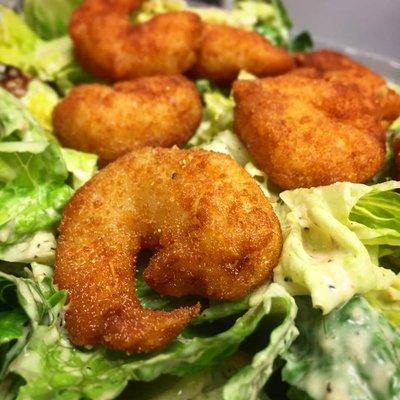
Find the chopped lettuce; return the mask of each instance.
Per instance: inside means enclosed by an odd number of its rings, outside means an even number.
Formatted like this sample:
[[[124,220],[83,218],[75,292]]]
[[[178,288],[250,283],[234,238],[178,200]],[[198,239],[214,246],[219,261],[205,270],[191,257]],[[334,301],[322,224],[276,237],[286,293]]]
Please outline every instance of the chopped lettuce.
[[[49,86],[37,79],[33,79],[28,85],[26,94],[21,99],[21,101],[36,118],[45,129],[47,131],[52,131],[52,112],[59,99],[57,93]]]
[[[60,219],[62,209],[72,194],[72,188],[64,183],[68,175],[59,147],[50,141],[41,126],[22,104],[19,100],[4,90],[0,90],[0,154],[0,202],[1,206],[0,219],[0,257],[9,251],[9,246],[25,240],[36,232],[55,227]]]
[[[45,41],[40,38],[26,24],[21,17],[8,8],[0,5],[0,62],[6,64],[14,66],[26,73],[34,76],[38,76],[41,80],[50,81],[54,81],[60,90],[65,92],[75,84],[84,81],[88,81],[92,79],[78,64],[73,58],[72,43],[69,37],[65,36],[49,41]]]
[[[210,89],[205,91],[203,95],[204,109],[201,123],[195,134],[188,143],[189,147],[202,145],[210,141],[217,133],[227,130],[233,131],[233,114],[234,102],[232,98],[226,96],[217,89],[214,89],[210,87]]]
[[[303,298],[298,300],[299,310],[296,325],[300,331],[299,337],[284,355],[287,362],[283,370],[283,379],[306,395],[300,396],[298,391],[289,391],[289,398],[294,399],[299,398],[317,400],[331,399],[336,400],[383,400],[400,398],[400,331],[396,329],[379,313],[372,308],[367,301],[357,295],[341,307],[324,316],[319,311],[312,308],[308,298]]]
[[[91,177],[95,171],[96,158],[92,155],[61,149],[52,136],[27,109],[22,102],[29,105],[30,91],[22,101],[0,88],[0,255],[0,259],[9,262],[26,262],[37,261],[50,263],[54,260],[55,244],[54,231],[61,217],[62,210],[76,188]],[[54,104],[54,95],[46,85],[38,83],[31,89],[42,100],[41,107],[34,107],[35,112],[41,116],[43,121],[48,121]],[[72,175],[72,185],[66,183]]]
[[[49,40],[63,36],[68,34],[68,25],[70,16],[72,12],[83,0],[25,0],[23,7],[23,15],[26,22],[33,31],[40,37],[45,40]]]
[[[97,171],[97,155],[86,153],[71,149],[62,148],[61,152],[68,171],[72,176],[72,184],[73,189],[77,189],[89,180]]]
[[[349,218],[351,221],[351,229],[365,245],[383,245],[400,246],[400,193],[390,190],[391,187],[396,188],[400,187],[400,183],[393,184],[390,183],[386,184],[377,185],[375,189],[369,191],[359,199],[352,209]]]
[[[359,215],[359,222],[350,220],[352,209],[359,213],[363,211],[369,213],[375,210],[372,200],[378,193],[389,192],[382,197],[392,197],[392,190],[400,187],[400,182],[390,181],[372,186],[344,182],[322,187],[284,191],[280,196],[284,204],[280,206],[281,223],[284,234],[284,242],[281,258],[277,267],[274,271],[274,280],[280,283],[293,295],[310,294],[314,306],[322,309],[324,313],[328,313],[335,307],[348,300],[356,293],[364,293],[374,290],[386,290],[393,282],[396,276],[393,272],[378,265],[379,246],[392,244],[392,233],[382,227],[364,225],[365,220]],[[358,202],[364,196],[369,196],[361,201],[361,206],[357,206]]]
[[[146,355],[127,355],[100,349],[78,349],[69,342],[66,331],[60,322],[62,318],[62,309],[65,302],[65,293],[57,291],[51,282],[51,269],[37,264],[33,264],[33,273],[26,271],[26,276],[20,278],[2,273],[1,278],[9,282],[17,291],[18,304],[14,306],[14,313],[23,311],[25,318],[25,326],[29,331],[29,337],[24,337],[24,346],[17,349],[3,367],[7,379],[17,375],[24,379],[18,393],[18,399],[41,400],[45,398],[72,399],[88,398],[93,399],[111,399],[117,396],[124,388],[129,380],[151,381],[165,374],[183,377],[203,372],[209,377],[205,380],[195,376],[186,380],[192,382],[200,379],[201,396],[187,399],[238,399],[242,400],[261,399],[259,395],[262,387],[272,370],[275,358],[287,349],[298,333],[293,324],[297,309],[294,301],[282,287],[276,284],[266,285],[248,297],[248,306],[232,325],[213,333],[203,323],[189,328],[163,351]],[[214,375],[223,372],[224,367],[213,370],[209,369],[236,352],[241,343],[268,320],[272,331],[268,344],[255,354],[254,358],[249,357],[225,379],[216,380]],[[167,390],[173,390],[174,378]],[[14,336],[20,337],[21,332],[15,332]],[[18,343],[18,338],[13,338],[12,343]],[[210,383],[210,374],[214,376]],[[235,397],[230,396],[235,391]],[[269,315],[275,316],[270,320]],[[276,323],[276,316],[280,322]]]
[[[52,112],[59,100],[57,93],[49,86],[36,79],[29,83],[26,95],[20,100],[41,124],[46,134],[52,141],[56,142],[57,140],[51,132],[53,128],[52,123]],[[65,163],[67,171],[72,175],[72,179],[71,186],[75,189],[77,189],[90,179],[97,172],[97,155],[86,153],[71,149],[61,148],[61,154]]]
[[[65,293],[57,291],[53,286],[49,277],[52,272],[50,268],[33,262],[31,270],[24,272],[25,277],[18,277],[0,272],[0,324],[2,333],[0,343],[0,380],[4,379],[9,371],[9,367],[13,360],[19,356],[30,339],[30,335],[39,325],[44,324],[54,323],[54,316],[53,311],[59,310],[65,299]],[[6,391],[15,389],[11,384],[11,388],[2,388]]]
[[[400,328],[400,274],[398,274],[395,280],[391,286],[383,290],[368,292],[364,296],[369,302],[372,306],[382,313],[392,324]]]

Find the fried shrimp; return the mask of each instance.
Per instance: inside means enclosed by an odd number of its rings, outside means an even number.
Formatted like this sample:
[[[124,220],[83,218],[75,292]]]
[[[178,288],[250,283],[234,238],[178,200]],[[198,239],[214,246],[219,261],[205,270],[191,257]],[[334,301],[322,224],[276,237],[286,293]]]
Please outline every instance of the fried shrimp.
[[[236,102],[234,126],[236,132],[246,145],[260,166],[274,183],[285,189],[326,185],[339,181],[364,182],[373,176],[384,162],[385,148],[380,120],[368,112],[362,98],[363,92],[356,87],[317,78],[287,74],[280,77],[249,81],[237,81],[234,85],[234,97]]]
[[[150,146],[168,147],[185,144],[195,131],[201,119],[202,109],[200,98],[194,84],[182,76],[160,76],[158,77],[144,77],[129,81],[117,83],[113,87],[97,84],[88,84],[75,87],[56,107],[53,114],[53,124],[58,137],[64,146],[97,154],[101,165],[104,165],[124,154],[139,147]]]
[[[196,56],[195,52],[200,40],[202,28],[201,20],[195,13],[187,12],[174,12],[157,15],[148,22],[133,26],[128,17],[130,13],[141,5],[142,0],[85,0],[83,4],[74,11],[70,22],[69,31],[74,43],[75,55],[85,69],[97,76],[109,81],[115,81],[131,79],[137,77],[164,74],[177,74],[186,71],[194,64]]]
[[[266,76],[282,74],[290,70],[293,66],[293,62],[289,54],[282,48],[273,46],[267,39],[255,32],[250,32],[242,29],[221,25],[205,24],[200,48],[198,51],[197,60],[193,70],[193,75],[223,82],[229,82],[233,81],[241,70],[245,70],[258,76]]]
[[[363,94],[360,98],[369,112],[374,114],[381,119],[382,126],[385,130],[400,114],[400,96],[388,87],[384,79],[380,76],[365,66],[343,54],[329,50],[320,50],[315,52],[305,53],[299,53],[294,56],[297,67],[304,68],[311,68],[327,80],[334,82],[339,82],[351,86],[356,86]]]
[[[198,305],[169,312],[143,309],[135,293],[135,267],[137,256],[142,249],[154,249],[154,254],[144,272],[145,280],[160,293],[178,296],[190,294],[221,300],[233,300],[243,296],[269,278],[278,260],[282,242],[280,226],[269,202],[253,179],[232,159],[226,155],[200,150],[189,150],[153,148],[142,148],[119,159],[102,170],[75,194],[64,210],[57,250],[55,279],[60,288],[69,290],[69,303],[66,315],[66,325],[74,345],[101,345],[130,352],[146,352],[161,348],[175,337],[199,311]]]

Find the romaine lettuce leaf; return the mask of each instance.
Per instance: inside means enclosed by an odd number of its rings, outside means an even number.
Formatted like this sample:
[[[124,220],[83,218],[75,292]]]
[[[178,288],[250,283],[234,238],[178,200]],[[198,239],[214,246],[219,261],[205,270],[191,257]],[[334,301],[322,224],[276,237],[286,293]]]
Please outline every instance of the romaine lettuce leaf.
[[[160,352],[147,355],[126,355],[101,349],[87,350],[76,348],[68,340],[66,331],[60,324],[61,312],[65,299],[65,294],[56,290],[51,284],[51,271],[45,267],[34,264],[34,276],[40,276],[41,280],[36,289],[31,286],[35,281],[24,278],[9,277],[19,288],[19,300],[35,328],[31,334],[29,341],[7,369],[8,373],[19,375],[26,381],[19,390],[18,399],[41,400],[45,398],[78,399],[85,397],[92,399],[112,399],[121,392],[129,380],[151,381],[165,374],[183,377],[197,373],[218,374],[216,366],[214,372],[206,369],[217,364],[236,352],[240,344],[257,329],[260,322],[271,314],[278,315],[283,322],[273,329],[270,341],[267,347],[258,353],[243,372],[234,373],[227,382],[222,379],[219,384],[213,377],[211,385],[200,382],[202,389],[201,396],[192,399],[221,399],[216,394],[226,393],[223,398],[229,400],[231,390],[238,390],[240,394],[234,398],[246,400],[262,398],[257,395],[269,375],[275,358],[286,349],[297,333],[294,324],[296,309],[294,301],[283,288],[276,284],[267,285],[259,289],[248,298],[248,310],[234,322],[232,326],[215,334],[199,326],[190,327],[167,348]]]
[[[57,93],[51,88],[36,78],[29,83],[26,94],[20,100],[40,123],[43,128],[46,135],[52,141],[57,143],[57,138],[50,132],[53,130],[52,121],[52,112],[59,100]],[[61,153],[67,170],[72,176],[71,186],[75,189],[77,189],[90,179],[97,171],[97,155],[86,153],[71,149],[61,148]],[[19,142],[16,146],[20,149],[21,143]],[[26,118],[26,112],[23,117]]]
[[[61,212],[74,190],[91,178],[96,171],[97,156],[73,150],[61,148],[51,132],[51,115],[54,107],[58,100],[58,95],[47,85],[37,80],[32,80],[29,85],[26,95],[19,100],[1,88],[0,91],[0,259],[10,262],[27,262],[36,261],[44,263],[53,263],[56,244],[54,232],[61,217]]]
[[[30,271],[24,270],[25,277],[18,277],[0,272],[0,316],[0,322],[2,335],[2,339],[0,345],[0,380],[3,380],[9,372],[9,367],[11,362],[20,355],[24,347],[28,342],[33,331],[41,324],[47,324],[54,323],[54,312],[58,312],[65,299],[65,293],[55,290],[52,284],[50,276],[52,272],[49,267],[34,263]],[[15,392],[15,388],[12,384],[13,379],[9,377],[10,386],[6,385],[0,389],[7,393],[11,391]]]
[[[389,190],[381,190],[385,184],[381,186],[377,185],[375,190],[370,191],[360,198],[351,210],[349,218],[351,221],[351,229],[365,245],[383,245],[400,246],[400,193]],[[387,187],[391,188],[390,182]],[[395,186],[399,187],[400,183]]]
[[[25,0],[23,7],[23,15],[26,22],[35,33],[44,40],[49,40],[63,36],[68,34],[68,25],[70,16],[72,12],[83,0]]]
[[[285,352],[299,333],[294,323],[297,312],[297,308],[292,297],[280,286],[272,283],[268,290],[274,294],[274,302],[268,302],[268,313],[274,312],[285,316],[283,322],[272,331],[269,343],[267,347],[255,354],[250,364],[239,370],[228,382],[223,388],[223,396],[224,400],[256,400],[265,384],[273,371],[274,362],[278,356]],[[250,299],[250,305],[257,302],[257,292]]]
[[[362,197],[368,194],[387,192],[400,187],[400,182],[391,181],[373,186],[343,182],[323,187],[285,191],[280,196],[284,203],[280,208],[281,223],[284,234],[284,241],[281,259],[274,271],[274,280],[282,285],[293,295],[311,294],[313,305],[327,313],[340,304],[348,300],[356,293],[364,293],[374,290],[384,290],[393,284],[396,275],[391,271],[378,266],[378,246],[365,246],[363,241],[367,240],[366,245],[373,238],[375,244],[392,244],[392,236],[388,236],[388,231],[384,231],[350,220],[350,215],[353,208]],[[368,198],[364,203],[372,201]]]
[[[89,81],[94,79],[82,69],[74,59],[72,48],[72,43],[69,37],[65,36],[49,41],[45,41],[39,38],[26,24],[21,17],[8,8],[0,5],[0,62],[5,64],[14,66],[31,75],[37,76],[42,80],[55,82],[59,89],[64,92],[71,88],[74,84],[85,81]]]
[[[0,94],[0,225],[0,254],[10,254],[9,246],[28,240],[36,232],[54,228],[60,219],[62,209],[73,193],[73,189],[65,183],[68,173],[59,147],[51,141],[41,126],[16,97],[1,89]],[[25,254],[20,256],[25,259]],[[16,256],[15,252],[11,253]]]
[[[283,379],[307,395],[301,397],[289,396],[291,398],[307,398],[315,400],[333,399],[364,400],[384,400],[400,398],[400,331],[395,329],[383,316],[372,308],[364,298],[356,296],[341,307],[324,316],[317,310],[313,309],[308,298],[298,299],[299,311],[296,324],[300,331],[300,335],[284,356],[287,362],[283,370]]]
[[[51,266],[54,262],[56,245],[56,240],[54,231],[46,230],[38,230],[30,235],[22,241],[17,243],[0,247],[0,259],[12,263],[17,262],[28,263],[34,260]]]
[[[71,149],[61,148],[61,153],[65,163],[68,171],[72,176],[72,180],[71,185],[73,189],[77,189],[89,180],[97,171],[97,162],[98,156],[94,154],[86,153]]]
[[[202,98],[204,105],[204,109],[201,123],[193,137],[190,140],[187,145],[190,147],[197,146],[208,143],[214,136],[223,131],[228,130],[232,131],[233,127],[233,114],[234,102],[232,97],[226,97],[219,89],[210,88],[204,92]],[[203,80],[201,84],[205,84]]]
[[[53,128],[52,123],[52,113],[54,108],[59,101],[59,97],[55,91],[49,86],[37,79],[33,79],[28,85],[26,94],[20,99],[21,101],[40,123],[46,131],[50,132]]]
[[[400,328],[400,274],[398,274],[395,280],[392,285],[384,290],[368,292],[364,296],[373,307],[379,311],[394,325]]]

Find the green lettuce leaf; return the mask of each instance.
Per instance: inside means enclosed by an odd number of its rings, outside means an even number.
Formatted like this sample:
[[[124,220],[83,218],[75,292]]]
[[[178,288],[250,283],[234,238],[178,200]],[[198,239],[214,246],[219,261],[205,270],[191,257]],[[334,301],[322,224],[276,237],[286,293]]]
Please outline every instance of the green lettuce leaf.
[[[324,316],[319,311],[312,308],[310,302],[306,297],[298,300],[299,310],[296,324],[300,331],[300,336],[284,355],[287,363],[283,369],[282,375],[284,380],[306,395],[295,397],[296,391],[289,391],[289,398],[293,399],[297,398],[318,400],[329,399],[368,400],[400,399],[400,331],[396,329],[379,313],[372,308],[364,298],[356,296],[341,307]]]
[[[51,141],[42,127],[17,98],[16,98],[1,88],[0,93],[0,226],[0,257],[8,261],[21,261],[16,259],[11,260],[6,257],[10,252],[9,246],[31,239],[34,232],[45,231],[55,228],[61,217],[61,212],[64,206],[72,195],[73,189],[64,182],[69,176],[59,147]],[[11,252],[16,257],[15,250]]]
[[[297,311],[294,301],[282,287],[273,283],[268,289],[274,293],[274,302],[268,302],[269,313],[273,312],[281,315],[285,315],[283,322],[272,331],[269,343],[267,347],[255,354],[250,364],[239,370],[228,382],[223,388],[223,396],[224,400],[242,400],[247,399],[252,400],[256,400],[265,384],[268,380],[273,371],[274,362],[278,356],[285,352],[290,346],[293,340],[297,337],[298,333],[294,323]],[[254,294],[250,299],[250,305],[260,300]]]
[[[29,298],[24,297],[22,290],[19,300],[25,304],[25,311],[35,323],[40,320],[31,334],[29,341],[8,368],[8,373],[20,375],[26,382],[19,390],[18,399],[79,399],[83,397],[94,399],[111,399],[117,396],[124,388],[129,380],[151,381],[165,374],[182,377],[198,373],[217,374],[217,370],[212,371],[208,369],[235,353],[242,342],[257,329],[261,321],[270,315],[278,315],[283,322],[272,326],[272,333],[268,346],[257,353],[244,370],[238,368],[225,379],[215,380],[203,380],[201,392],[205,397],[192,397],[198,399],[218,399],[217,393],[223,393],[224,399],[228,400],[232,390],[239,390],[240,396],[234,397],[245,400],[262,398],[258,395],[263,384],[270,374],[275,358],[286,349],[297,334],[294,324],[296,309],[294,301],[283,288],[276,284],[261,288],[248,298],[248,310],[234,322],[232,326],[215,333],[206,326],[190,327],[169,346],[163,351],[147,355],[134,355],[130,356],[101,349],[93,350],[85,350],[74,347],[68,340],[66,330],[59,324],[60,312],[65,300],[64,294],[46,286],[51,280],[51,272],[40,265],[42,281],[40,295],[30,286],[31,282],[24,278],[19,285],[28,285],[29,289],[24,292]],[[39,314],[40,306],[40,299],[44,300],[43,311]],[[42,318],[50,313],[52,318]],[[34,305],[28,310],[29,303]],[[14,281],[20,279],[13,277]]]
[[[65,300],[65,293],[55,290],[50,277],[52,273],[51,269],[46,266],[34,263],[31,270],[27,270],[23,271],[24,277],[18,277],[0,272],[0,322],[1,330],[0,353],[0,381],[4,379],[9,372],[9,367],[13,360],[19,356],[28,342],[33,331],[41,324],[50,324],[54,323],[54,312],[60,312],[60,306]],[[6,393],[15,392],[14,378],[8,376],[8,383],[0,387],[0,392],[5,391],[4,398],[6,398]]]
[[[359,199],[352,209],[349,218],[351,221],[351,228],[357,235],[364,244],[371,245],[385,245],[400,246],[400,193],[389,190],[380,190],[381,186],[377,186],[377,190],[371,190]],[[388,187],[392,186],[389,183]]]
[[[44,41],[31,30],[21,17],[11,10],[3,6],[0,6],[0,62],[5,64],[14,66],[31,75],[37,76],[42,80],[55,82],[59,89],[64,92],[71,88],[73,85],[82,82],[94,79],[83,70],[74,59],[72,50],[73,46],[69,37],[65,36],[49,41]]]
[[[349,219],[353,208],[364,195],[369,197],[360,204],[372,201],[370,196],[374,197],[376,193],[389,192],[400,187],[400,182],[391,181],[373,186],[348,183],[337,183],[329,186],[288,191],[283,192],[280,196],[283,202],[279,212],[284,235],[284,241],[281,259],[274,271],[274,280],[282,285],[293,295],[310,294],[314,306],[322,309],[324,313],[330,312],[333,308],[350,299],[355,293],[364,293],[374,290],[384,290],[393,284],[395,277],[394,272],[378,266],[379,245],[392,244],[392,236],[388,236],[386,232]],[[367,246],[373,239],[376,246]]]
[[[49,86],[37,79],[29,83],[26,94],[21,101],[33,115],[42,126],[48,138],[57,143],[56,137],[50,132],[53,130],[52,121],[52,112],[59,100],[57,93]],[[75,189],[77,189],[90,179],[97,171],[97,155],[86,153],[71,149],[61,148],[61,154],[65,163],[67,171],[71,174],[72,178],[71,186]]]
[[[242,352],[238,352],[233,356],[228,358],[221,364],[206,369],[199,373],[187,376],[182,378],[169,376],[162,376],[156,380],[151,382],[138,382],[130,383],[127,388],[119,398],[119,400],[129,400],[133,397],[138,400],[222,400],[222,394],[221,389],[232,376],[242,368],[250,361],[250,357]],[[257,400],[264,399],[261,392]]]
[[[209,87],[211,88],[206,90],[202,97],[204,105],[204,109],[201,123],[193,137],[192,137],[188,143],[189,147],[202,145],[208,143],[217,133],[227,130],[233,131],[233,114],[234,102],[232,97],[227,97],[220,90]],[[202,81],[200,85],[204,85],[204,81]]]
[[[400,328],[400,274],[398,274],[395,280],[392,285],[384,290],[368,292],[364,296],[373,307],[379,311],[394,325]]]
[[[4,311],[0,311],[0,346],[23,337],[24,333],[24,326],[26,322],[26,316],[21,310],[15,309],[17,310]]]
[[[26,22],[33,31],[40,37],[45,40],[49,40],[63,36],[68,34],[68,25],[70,16],[72,12],[83,0],[24,0],[23,15]]]
[[[51,131],[51,115],[58,98],[57,94],[48,86],[38,80],[33,80],[29,85],[26,95],[20,100],[4,90],[0,88],[0,259],[10,262],[28,262],[35,261],[45,263],[53,263],[56,244],[54,233],[61,216],[62,210],[74,191],[93,176],[96,171],[97,156],[67,149],[61,149]]]
[[[77,189],[89,180],[97,171],[97,162],[98,156],[94,154],[86,153],[71,149],[61,148],[61,152],[68,171],[72,176],[72,180],[71,185],[73,189]]]
[[[59,97],[55,91],[49,86],[37,79],[33,79],[28,85],[26,94],[21,99],[21,101],[40,123],[47,133],[53,130],[52,122],[52,113],[54,108],[59,101]]]

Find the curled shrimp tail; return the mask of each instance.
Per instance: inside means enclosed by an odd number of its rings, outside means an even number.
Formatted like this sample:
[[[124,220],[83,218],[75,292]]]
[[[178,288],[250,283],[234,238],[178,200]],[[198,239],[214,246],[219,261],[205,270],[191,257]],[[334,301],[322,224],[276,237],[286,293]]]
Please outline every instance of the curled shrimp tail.
[[[140,352],[148,352],[163,347],[171,341],[188,325],[191,320],[199,314],[200,310],[200,304],[198,303],[191,307],[185,307],[179,308],[170,312],[159,310],[155,310],[139,308],[133,308],[128,311],[120,308],[111,310],[105,316],[103,321],[102,344],[111,349]]]

